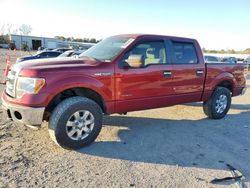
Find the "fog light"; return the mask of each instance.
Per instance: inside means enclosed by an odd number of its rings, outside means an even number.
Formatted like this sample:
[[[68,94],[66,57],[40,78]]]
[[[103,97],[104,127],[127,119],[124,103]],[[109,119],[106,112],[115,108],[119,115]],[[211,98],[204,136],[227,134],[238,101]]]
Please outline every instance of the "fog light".
[[[17,111],[15,111],[14,114],[16,118],[16,119],[21,120],[22,119],[22,115]]]

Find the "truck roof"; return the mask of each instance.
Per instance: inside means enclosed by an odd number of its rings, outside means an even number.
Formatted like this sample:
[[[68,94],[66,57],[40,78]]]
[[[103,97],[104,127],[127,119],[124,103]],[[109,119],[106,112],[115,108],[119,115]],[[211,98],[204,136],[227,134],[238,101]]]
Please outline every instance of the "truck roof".
[[[196,41],[196,39],[183,37],[171,36],[165,35],[149,34],[138,34],[134,33],[136,34],[123,34],[117,35],[115,36],[120,36],[134,38],[151,38],[156,37],[169,38],[179,40],[177,39],[181,40],[185,40]]]

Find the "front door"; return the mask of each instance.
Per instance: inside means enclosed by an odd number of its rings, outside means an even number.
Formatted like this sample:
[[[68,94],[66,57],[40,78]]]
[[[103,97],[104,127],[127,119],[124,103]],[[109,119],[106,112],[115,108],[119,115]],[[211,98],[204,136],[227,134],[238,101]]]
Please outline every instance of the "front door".
[[[141,110],[151,108],[163,107],[171,103],[169,96],[173,95],[172,79],[171,75],[172,65],[168,62],[166,46],[164,40],[151,40],[149,41],[144,41],[138,42],[129,50],[125,53],[123,57],[117,65],[115,72],[115,85],[116,89],[115,96],[116,100],[115,111],[120,113],[130,111]],[[122,66],[129,58],[136,55],[141,56],[142,66],[138,68],[126,67]]]

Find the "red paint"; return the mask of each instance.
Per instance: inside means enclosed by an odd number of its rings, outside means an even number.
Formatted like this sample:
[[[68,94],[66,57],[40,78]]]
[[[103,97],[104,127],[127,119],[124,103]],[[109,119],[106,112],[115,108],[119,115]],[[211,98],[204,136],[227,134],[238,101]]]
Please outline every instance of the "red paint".
[[[4,92],[2,97],[7,102],[25,106],[38,107],[46,107],[55,96],[64,90],[77,87],[89,88],[98,93],[103,99],[107,108],[107,113],[118,113],[162,107],[189,102],[206,101],[210,96],[217,85],[224,81],[231,83],[233,92],[233,96],[239,95],[246,82],[245,78],[243,74],[244,66],[239,64],[207,64],[205,65],[200,47],[197,41],[192,39],[153,35],[126,35],[136,40],[125,49],[110,63],[102,63],[93,61],[86,59],[65,60],[55,59],[35,61],[24,63],[20,75],[24,76],[46,78],[46,84],[37,95],[26,94],[20,99],[13,98],[9,96]],[[171,64],[151,65],[146,68],[120,68],[118,64],[126,51],[132,46],[142,39],[151,39],[155,39],[185,41],[193,43],[196,49],[199,64]],[[172,78],[167,78],[163,76],[163,71],[172,71]],[[201,70],[205,73],[201,76],[195,75],[197,70]],[[104,76],[96,75],[96,73],[110,73],[110,76]]]

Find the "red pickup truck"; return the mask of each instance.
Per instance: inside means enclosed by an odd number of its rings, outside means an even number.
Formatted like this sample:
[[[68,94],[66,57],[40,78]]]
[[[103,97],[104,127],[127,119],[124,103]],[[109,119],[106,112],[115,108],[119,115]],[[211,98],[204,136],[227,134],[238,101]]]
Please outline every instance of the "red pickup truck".
[[[75,149],[88,145],[96,139],[102,127],[102,116],[106,114],[121,113],[162,107],[191,102],[203,101],[203,110],[208,117],[214,119],[223,118],[227,113],[231,104],[231,97],[244,94],[246,87],[247,66],[243,64],[231,64],[227,63],[205,64],[201,49],[197,41],[193,39],[154,35],[120,35],[107,38],[85,52],[77,59],[62,59],[58,58],[46,60],[33,60],[16,64],[12,68],[7,78],[6,90],[2,93],[2,107],[11,120],[28,125],[39,125],[44,120],[49,121],[49,132],[53,140],[63,147]]]

